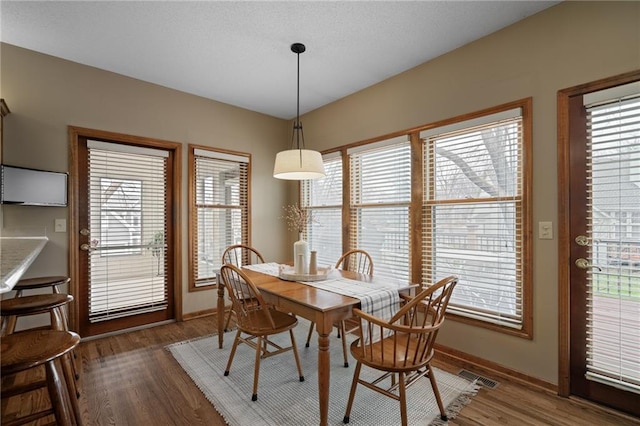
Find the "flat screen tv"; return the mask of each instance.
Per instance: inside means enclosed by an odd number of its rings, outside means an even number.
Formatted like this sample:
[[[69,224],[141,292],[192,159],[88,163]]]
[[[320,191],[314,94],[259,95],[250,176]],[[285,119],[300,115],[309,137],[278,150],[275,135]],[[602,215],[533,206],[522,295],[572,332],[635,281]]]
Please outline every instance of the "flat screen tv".
[[[39,206],[67,206],[67,189],[68,173],[39,170],[6,165],[1,165],[1,204],[9,204]]]

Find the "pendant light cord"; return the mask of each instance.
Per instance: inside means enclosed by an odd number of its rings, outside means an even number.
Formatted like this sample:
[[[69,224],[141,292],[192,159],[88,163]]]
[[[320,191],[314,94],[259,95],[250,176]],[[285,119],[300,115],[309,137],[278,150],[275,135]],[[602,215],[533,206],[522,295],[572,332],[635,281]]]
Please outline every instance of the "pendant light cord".
[[[294,123],[291,145],[293,148],[294,144],[293,138],[295,134],[296,140],[296,146],[295,144],[297,150],[303,149],[305,145],[304,140],[304,134],[302,125],[300,121],[299,114],[300,108],[299,104],[300,94],[300,53],[304,52],[304,45],[301,51],[299,50],[301,49],[295,50],[293,44],[292,51],[297,54],[297,105],[296,120]],[[300,144],[300,138],[302,136],[302,149]]]

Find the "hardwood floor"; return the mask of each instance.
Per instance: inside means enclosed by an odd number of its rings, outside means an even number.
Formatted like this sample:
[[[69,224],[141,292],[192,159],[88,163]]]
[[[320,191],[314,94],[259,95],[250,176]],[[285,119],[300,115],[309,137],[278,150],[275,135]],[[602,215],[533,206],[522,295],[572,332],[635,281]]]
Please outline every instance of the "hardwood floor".
[[[80,401],[85,425],[201,425],[216,426],[225,424],[220,416],[164,347],[171,343],[215,333],[216,317],[206,317],[94,340],[81,343],[77,351],[81,377],[79,383],[82,394]],[[640,419],[634,419],[583,402],[558,397],[550,392],[512,382],[505,378],[491,377],[501,383],[493,390],[483,388],[450,424],[462,426],[481,425],[559,425],[574,425],[623,426],[640,425]],[[17,397],[2,402],[3,419],[46,403],[46,396],[40,394],[21,399]],[[436,366],[455,373],[461,368],[451,363],[435,362]]]

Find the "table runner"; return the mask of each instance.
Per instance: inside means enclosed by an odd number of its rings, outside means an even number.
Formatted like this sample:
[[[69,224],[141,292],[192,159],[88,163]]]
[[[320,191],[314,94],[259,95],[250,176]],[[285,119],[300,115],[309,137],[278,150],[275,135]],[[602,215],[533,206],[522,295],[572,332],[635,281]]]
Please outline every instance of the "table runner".
[[[388,284],[383,280],[376,280],[374,277],[373,282],[367,282],[350,279],[342,277],[336,274],[330,273],[326,280],[309,282],[300,281],[301,283],[325,290],[359,299],[361,302],[361,310],[372,315],[382,319],[388,320],[392,318],[399,308],[400,301],[398,287]],[[270,263],[247,265],[242,267],[250,270],[274,276],[279,276],[279,263],[270,262]]]

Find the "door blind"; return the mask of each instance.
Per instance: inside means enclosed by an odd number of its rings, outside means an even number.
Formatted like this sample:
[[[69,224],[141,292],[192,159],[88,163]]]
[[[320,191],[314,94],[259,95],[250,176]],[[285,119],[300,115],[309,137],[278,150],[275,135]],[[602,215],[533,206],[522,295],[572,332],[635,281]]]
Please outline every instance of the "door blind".
[[[342,175],[342,158],[339,154],[323,158],[326,177],[319,179],[301,181],[301,206],[310,212],[313,220],[307,226],[303,237],[309,242],[311,250],[317,251],[317,258],[319,266],[334,266],[342,253]]]
[[[609,102],[603,102],[587,107],[588,135],[587,155],[588,179],[588,234],[592,242],[589,255],[595,267],[587,274],[587,379],[601,382],[633,392],[640,393],[640,276],[640,97],[636,91],[635,95]]]
[[[452,274],[459,276],[459,283],[449,305],[449,311],[466,317],[520,330],[523,322],[523,261],[524,257],[523,186],[523,136],[521,111],[518,107],[513,113],[484,116],[482,121],[464,122],[452,129],[431,130],[422,134],[424,138],[423,153],[425,191],[423,213],[423,281],[430,283]]]
[[[221,266],[222,254],[228,246],[236,244],[248,244],[249,230],[248,186],[249,172],[249,156],[237,155],[201,149],[195,149],[193,157],[193,201],[194,205],[191,219],[192,235],[191,248],[192,252],[191,277],[195,287],[216,284],[216,275]]]
[[[89,141],[88,145],[89,155],[89,226],[90,230],[89,257],[89,322],[96,322],[166,309],[168,305],[168,288],[166,268],[167,250],[166,237],[167,151],[146,149]]]
[[[349,150],[351,203],[350,208],[350,249],[365,249],[372,257],[375,267],[374,273],[378,276],[384,276],[409,282],[410,277],[409,212],[411,197],[411,148],[407,136],[397,138]]]

